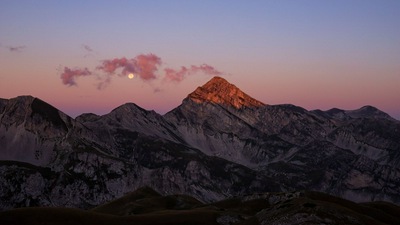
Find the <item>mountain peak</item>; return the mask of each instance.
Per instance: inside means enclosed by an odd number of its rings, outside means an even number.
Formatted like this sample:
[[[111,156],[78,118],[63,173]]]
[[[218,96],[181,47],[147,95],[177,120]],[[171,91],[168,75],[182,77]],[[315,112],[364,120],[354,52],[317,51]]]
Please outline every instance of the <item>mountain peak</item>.
[[[394,119],[391,117],[386,113],[373,106],[367,105],[355,110],[347,110],[346,113],[350,116],[354,118],[377,118]]]
[[[245,107],[257,107],[264,106],[265,104],[251,97],[229,82],[223,78],[216,76],[202,86],[197,88],[195,91],[189,94],[188,98],[197,103],[211,102],[212,103],[226,105],[231,106],[237,109]]]

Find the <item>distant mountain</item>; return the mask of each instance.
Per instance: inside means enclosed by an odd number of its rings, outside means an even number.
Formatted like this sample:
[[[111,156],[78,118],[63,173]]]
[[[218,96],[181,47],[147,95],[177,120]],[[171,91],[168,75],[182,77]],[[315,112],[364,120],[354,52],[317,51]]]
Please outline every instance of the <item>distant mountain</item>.
[[[316,113],[320,115],[325,116],[324,115],[330,118],[334,118],[342,120],[346,119],[365,118],[370,118],[395,120],[387,114],[372,106],[364,106],[359,109],[355,110],[345,110],[334,108],[331,109],[327,111],[315,110],[313,111]]]
[[[353,224],[357,225],[370,224],[399,224],[400,220],[398,216],[400,212],[400,207],[389,203],[377,202],[359,204],[322,193],[307,191],[301,191],[285,193],[259,193],[226,199],[216,202],[205,204],[192,197],[184,195],[163,195],[149,188],[145,187],[130,193],[125,196],[90,210],[81,210],[69,208],[23,208],[0,212],[0,224],[5,225],[23,225],[56,224],[60,225],[69,224],[105,224],[135,224],[139,225],[146,224],[158,225],[165,224],[214,224],[218,225],[241,224],[267,224],[276,225],[284,224],[288,225],[303,224]]]
[[[147,111],[132,103],[127,103],[102,116],[88,113],[73,119],[40,99],[29,96],[22,96],[11,99],[0,99],[0,200],[0,209],[30,206],[66,206],[87,209],[115,199],[142,186],[148,186],[163,194],[185,194],[207,202],[259,192],[308,190],[323,192],[358,202],[382,200],[400,204],[400,122],[370,105],[352,111],[339,109],[308,111],[295,105],[267,105],[251,97],[221,77],[216,77],[187,96],[179,106],[163,116],[153,111]]]

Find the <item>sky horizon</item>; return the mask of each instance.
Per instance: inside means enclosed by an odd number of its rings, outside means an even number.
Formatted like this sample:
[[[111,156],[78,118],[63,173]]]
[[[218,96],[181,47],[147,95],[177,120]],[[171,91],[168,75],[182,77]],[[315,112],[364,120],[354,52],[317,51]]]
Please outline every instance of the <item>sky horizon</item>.
[[[293,104],[309,110],[338,108],[352,110],[370,104],[400,121],[400,1],[390,0],[319,1],[315,0],[285,1],[165,1],[75,1],[25,0],[17,1],[3,0],[0,9],[0,98],[11,98],[22,95],[31,95],[46,101],[72,117],[88,112],[102,115],[127,102],[132,102],[145,109],[163,114],[178,106],[187,95],[216,75],[224,78],[252,97],[269,105],[282,104]]]

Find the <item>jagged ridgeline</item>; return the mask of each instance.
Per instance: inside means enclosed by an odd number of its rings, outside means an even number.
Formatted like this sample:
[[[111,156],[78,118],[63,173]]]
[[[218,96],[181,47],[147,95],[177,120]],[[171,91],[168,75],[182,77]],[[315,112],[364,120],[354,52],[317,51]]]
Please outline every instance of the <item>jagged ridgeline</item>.
[[[35,206],[50,206],[89,209],[113,200],[144,186],[150,187],[162,195],[183,194],[208,203],[232,197],[269,192],[287,192],[303,190],[322,192],[357,202],[384,201],[400,204],[400,122],[372,106],[366,106],[356,110],[333,109],[326,111],[317,110],[309,111],[295,105],[268,105],[251,97],[221,77],[215,77],[184,99],[181,105],[164,115],[160,115],[153,111],[147,111],[132,103],[125,104],[104,115],[84,114],[74,119],[39,99],[29,96],[22,96],[11,99],[0,99],[0,208],[4,210],[18,207]]]

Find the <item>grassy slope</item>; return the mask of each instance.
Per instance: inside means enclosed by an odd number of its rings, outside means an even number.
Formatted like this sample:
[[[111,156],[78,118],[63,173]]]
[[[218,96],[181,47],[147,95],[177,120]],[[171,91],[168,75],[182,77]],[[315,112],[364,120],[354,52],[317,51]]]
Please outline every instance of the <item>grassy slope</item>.
[[[331,219],[336,224],[345,224],[353,219],[360,222],[354,224],[400,224],[400,207],[395,205],[383,202],[365,203],[359,204],[318,192],[303,192],[300,196],[275,203],[271,205],[267,199],[262,198],[245,201],[240,197],[209,204],[203,204],[192,197],[179,195],[163,196],[149,188],[142,188],[119,199],[87,211],[67,208],[23,208],[0,212],[0,225],[70,225],[77,224],[118,225],[133,224],[137,225],[152,224],[156,225],[169,224],[218,224],[217,220],[222,216],[236,219],[237,224],[247,225],[258,224],[260,219],[271,221],[279,221],[282,217],[290,218],[300,213]],[[260,216],[262,211],[267,218]]]
[[[195,208],[202,205],[202,203],[196,199],[192,197],[184,195],[180,195],[162,196],[150,188],[146,187],[138,189],[134,192],[128,194],[123,197],[92,209],[92,211],[100,213],[122,216],[142,214],[166,210],[186,210]]]
[[[12,210],[5,212],[0,212],[0,224],[5,225],[21,225],[25,224],[36,225],[74,225],[78,224],[85,225],[90,225],[94,224],[99,225],[111,225],[115,224],[124,225],[132,224],[139,225],[152,224],[156,225],[169,224],[215,224],[217,214],[215,211],[204,209],[177,211],[165,211],[156,213],[131,216],[117,216],[75,209],[65,208],[41,208],[25,208]]]

